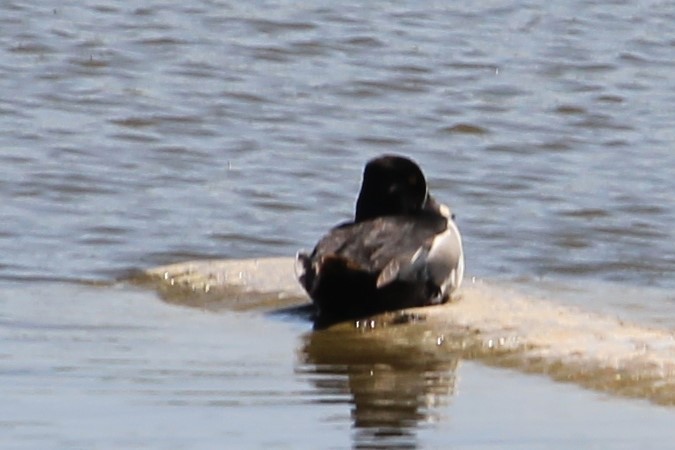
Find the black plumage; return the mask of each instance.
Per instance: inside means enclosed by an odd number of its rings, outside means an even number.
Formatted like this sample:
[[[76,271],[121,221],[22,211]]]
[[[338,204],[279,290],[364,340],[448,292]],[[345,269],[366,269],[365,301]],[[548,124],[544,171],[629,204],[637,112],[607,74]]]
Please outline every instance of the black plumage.
[[[437,276],[427,258],[438,237],[448,233],[449,209],[439,204],[429,195],[424,175],[415,163],[404,157],[387,155],[370,161],[366,166],[354,220],[334,227],[316,245],[311,254],[298,253],[297,264],[298,279],[312,299],[316,307],[316,324],[320,327],[343,320],[364,317],[381,312],[442,302],[446,300],[445,275]],[[461,242],[459,242],[459,257],[461,257]],[[457,230],[453,223],[452,230]]]

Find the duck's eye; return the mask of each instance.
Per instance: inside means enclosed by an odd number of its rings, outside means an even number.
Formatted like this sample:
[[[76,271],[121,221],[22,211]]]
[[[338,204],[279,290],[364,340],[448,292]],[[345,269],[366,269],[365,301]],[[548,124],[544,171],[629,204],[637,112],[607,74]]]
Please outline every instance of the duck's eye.
[[[418,185],[419,184],[419,180],[418,177],[413,175],[414,176],[410,176],[408,180],[409,185],[414,186]]]

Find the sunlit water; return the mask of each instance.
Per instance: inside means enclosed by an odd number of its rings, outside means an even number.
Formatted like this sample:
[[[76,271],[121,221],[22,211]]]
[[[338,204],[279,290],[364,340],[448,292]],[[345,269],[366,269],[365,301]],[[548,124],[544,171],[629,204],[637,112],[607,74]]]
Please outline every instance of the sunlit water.
[[[405,153],[420,162],[437,197],[452,206],[464,236],[469,277],[504,282],[544,298],[675,330],[675,176],[673,109],[675,96],[675,6],[670,2],[324,2],[201,2],[5,2],[0,5],[0,389],[0,447],[6,448],[211,448],[216,446],[305,448],[363,446],[507,448],[669,447],[674,439],[672,409],[615,398],[462,360],[381,362],[373,355],[347,355],[337,362],[311,351],[313,337],[305,320],[250,313],[209,312],[162,303],[153,293],[110,282],[133,270],[189,259],[289,255],[311,246],[328,227],[350,216],[364,161],[383,152]]]

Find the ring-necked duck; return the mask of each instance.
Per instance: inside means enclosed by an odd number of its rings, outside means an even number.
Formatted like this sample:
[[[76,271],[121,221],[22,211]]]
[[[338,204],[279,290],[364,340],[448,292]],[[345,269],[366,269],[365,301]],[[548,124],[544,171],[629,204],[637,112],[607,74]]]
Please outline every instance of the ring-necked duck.
[[[354,220],[335,226],[318,242],[311,254],[298,253],[296,264],[296,275],[316,307],[316,326],[321,327],[344,320],[361,318],[385,311],[442,303],[460,286],[463,277],[464,263],[461,236],[448,207],[439,203],[429,194],[425,177],[416,163],[402,156],[384,155],[369,161],[365,167]]]

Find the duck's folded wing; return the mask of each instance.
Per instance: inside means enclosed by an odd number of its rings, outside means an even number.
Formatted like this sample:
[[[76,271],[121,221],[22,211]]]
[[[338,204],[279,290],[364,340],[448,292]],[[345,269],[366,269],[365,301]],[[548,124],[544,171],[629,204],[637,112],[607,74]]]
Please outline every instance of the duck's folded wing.
[[[457,289],[461,285],[464,269],[464,262],[461,236],[458,229],[452,220],[448,220],[446,229],[430,238],[408,255],[400,254],[390,260],[381,270],[377,279],[377,287],[381,288],[397,280],[428,283],[438,290],[438,295],[442,297]]]
[[[333,229],[319,241],[310,257],[314,263],[326,258],[337,257],[349,262],[350,266],[371,273],[377,274],[391,261],[395,259],[409,260],[422,244],[428,241],[446,228],[445,219],[439,218],[421,219],[417,217],[395,216],[390,216],[357,223],[343,224]]]

